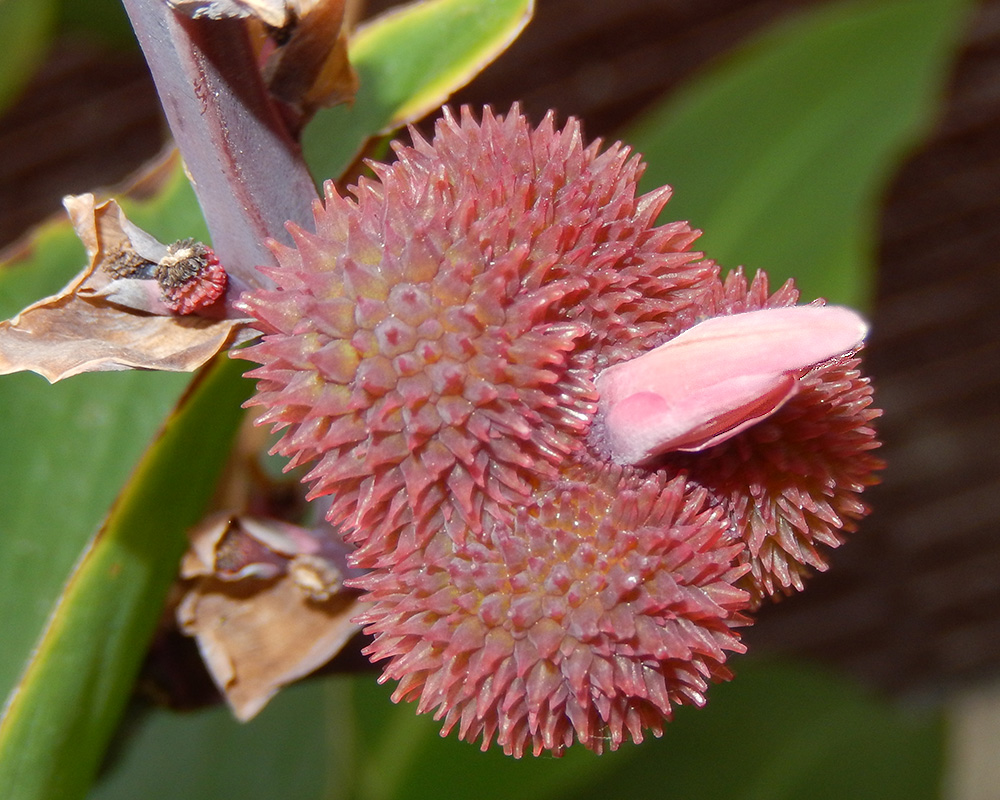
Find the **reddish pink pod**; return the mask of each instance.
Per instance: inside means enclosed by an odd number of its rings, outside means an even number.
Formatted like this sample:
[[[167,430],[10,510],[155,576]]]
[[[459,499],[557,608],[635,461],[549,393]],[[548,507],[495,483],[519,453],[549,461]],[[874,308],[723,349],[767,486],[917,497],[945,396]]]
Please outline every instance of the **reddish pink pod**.
[[[857,312],[838,306],[801,306],[769,309],[710,318],[643,355],[605,370],[595,381],[600,395],[599,407],[612,457],[617,464],[638,464],[670,451],[699,451],[722,442],[775,413],[796,393],[800,377],[811,367],[860,347],[869,328]]]

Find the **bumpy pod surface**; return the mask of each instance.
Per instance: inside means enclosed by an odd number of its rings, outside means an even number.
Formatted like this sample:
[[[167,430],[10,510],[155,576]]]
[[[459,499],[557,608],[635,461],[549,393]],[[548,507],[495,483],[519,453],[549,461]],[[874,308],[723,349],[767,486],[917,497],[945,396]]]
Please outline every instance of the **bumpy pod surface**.
[[[577,122],[557,132],[550,115],[535,132],[518,113],[501,118],[486,114],[482,123],[445,117],[432,144],[417,138],[413,148],[397,146],[395,164],[374,166],[379,182],[361,180],[354,200],[341,197],[328,185],[325,206],[316,209],[316,233],[293,230],[297,247],[275,249],[281,266],[268,272],[280,289],[246,297],[245,305],[266,335],[262,343],[240,354],[259,362],[257,405],[267,408],[259,421],[290,429],[276,449],[295,464],[316,463],[307,477],[313,496],[333,495],[331,520],[347,526],[360,547],[359,564],[372,567],[395,549],[400,529],[414,520],[420,537],[432,532],[435,514],[456,515],[478,530],[485,502],[506,506],[527,502],[538,479],[555,479],[565,458],[581,450],[596,407],[595,371],[677,333],[711,286],[717,268],[687,251],[696,234],[684,223],[653,227],[669,193],[661,190],[636,198],[640,162],[619,145],[600,153],[597,143],[585,148]]]
[[[530,504],[498,519],[488,512],[479,536],[455,536],[447,529],[435,535],[425,549],[386,570],[374,570],[354,584],[368,591],[372,606],[362,619],[375,640],[366,652],[374,659],[390,659],[384,677],[400,680],[394,699],[418,699],[418,711],[435,710],[446,732],[457,726],[461,738],[481,738],[485,750],[495,738],[508,754],[560,752],[577,738],[592,750],[616,749],[625,740],[642,741],[644,728],[659,734],[675,703],[704,704],[708,680],[730,677],[723,665],[728,651],[744,652],[733,628],[745,620],[737,613],[748,605],[749,595],[732,584],[749,568],[736,562],[742,546],[726,536],[728,522],[718,510],[705,509],[706,492],[689,492],[682,477],[664,485],[662,476],[626,478],[619,467],[601,471],[568,468],[569,475],[539,490]]]
[[[869,509],[858,498],[863,490],[877,482],[877,473],[885,465],[873,452],[880,446],[873,424],[882,411],[874,407],[870,380],[859,372],[860,360],[853,351],[816,365],[801,376],[798,393],[775,414],[727,441],[700,453],[669,453],[655,465],[670,472],[685,472],[693,485],[703,487],[730,518],[732,534],[748,545],[741,557],[752,569],[742,584],[751,590],[757,605],[766,596],[803,590],[809,572],[828,568],[822,550],[839,546]],[[758,273],[749,285],[739,269],[715,285],[704,306],[704,315],[711,316],[795,305],[800,294],[790,283],[770,295],[766,274]]]
[[[683,223],[655,225],[670,190],[636,196],[642,164],[622,146],[584,145],[576,121],[557,131],[550,115],[534,130],[515,108],[505,116],[444,115],[431,143],[414,134],[413,147],[394,145],[397,158],[342,198],[330,185],[315,212],[315,232],[293,228],[294,247],[276,246],[275,290],[256,290],[240,301],[264,335],[257,344],[236,353],[257,363],[259,422],[285,431],[274,450],[305,466],[311,497],[330,496],[329,518],[356,547],[353,563],[370,571],[356,582],[372,602],[364,617],[372,658],[386,662],[384,678],[399,681],[396,699],[413,699],[465,738],[499,742],[510,753],[561,751],[575,739],[595,751],[660,732],[675,703],[703,703],[708,681],[727,678],[726,655],[743,649],[735,630],[765,594],[799,588],[806,568],[824,566],[815,545],[834,545],[865,509],[856,498],[877,467],[869,388],[850,353],[805,371],[800,391],[774,416],[701,453],[668,453],[642,466],[614,466],[594,426],[599,373],[660,345],[708,317],[795,303],[798,294],[788,285],[770,297],[763,276],[748,286],[739,272],[721,282],[716,266],[689,249],[698,234]]]

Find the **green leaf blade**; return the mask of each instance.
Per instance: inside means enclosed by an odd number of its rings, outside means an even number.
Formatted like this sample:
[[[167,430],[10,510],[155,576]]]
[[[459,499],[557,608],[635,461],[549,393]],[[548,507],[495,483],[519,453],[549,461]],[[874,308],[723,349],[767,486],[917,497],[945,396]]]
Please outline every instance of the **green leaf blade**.
[[[713,687],[706,709],[681,708],[661,740],[649,742],[600,778],[558,797],[579,800],[643,795],[644,787],[660,785],[659,797],[725,798],[735,800],[790,800],[807,797],[811,800],[937,800],[944,768],[945,727],[942,714],[932,710],[907,710],[868,693],[849,681],[811,666],[749,659],[736,661],[737,677],[730,683]]]
[[[159,710],[88,800],[131,800],[138,794],[156,800],[175,798],[173,776],[182,775],[180,787],[185,800],[265,800],[276,796],[318,800],[437,800],[445,783],[453,796],[481,800],[604,800],[622,798],[723,798],[727,800],[843,800],[936,800],[944,766],[944,723],[938,711],[901,709],[860,689],[849,681],[803,665],[739,659],[735,681],[712,688],[706,709],[681,708],[661,738],[598,755],[574,745],[563,758],[508,758],[496,747],[483,754],[475,744],[439,736],[440,724],[428,715],[416,715],[413,703],[391,704],[391,686],[377,686],[372,674],[312,681],[280,696],[260,718],[240,727],[221,708],[186,717]],[[274,758],[276,750],[296,766],[296,794],[285,793],[289,778],[262,772],[257,766]],[[326,773],[326,794],[316,793]],[[299,709],[295,718],[287,714],[291,706]]]
[[[130,724],[128,750],[123,757],[112,762],[100,781],[88,795],[89,800],[237,800],[334,800],[325,793],[325,773],[330,767],[330,749],[326,732],[328,710],[326,682],[315,681],[284,690],[249,724],[237,722],[225,705],[182,714],[159,709],[151,710]]]
[[[0,111],[14,100],[41,61],[46,52],[54,25],[56,8],[56,0],[0,0]]]
[[[143,451],[191,379],[185,375],[132,372],[84,375],[52,386],[36,375],[18,374],[0,377],[0,415],[17,423],[9,425],[0,444],[0,609],[4,645],[0,650],[0,698],[8,697],[25,667],[69,575]],[[0,266],[0,317],[7,318],[40,298],[57,292],[84,264],[87,257],[67,218],[46,223],[35,230],[19,250],[19,258]],[[133,218],[167,241],[191,235],[203,238],[204,229],[194,197],[178,160],[162,194],[147,202],[127,204]]]
[[[360,87],[353,104],[321,111],[304,132],[303,145],[308,163],[318,179],[337,178],[349,166],[368,139],[422,117],[446,101],[449,95],[463,86],[499,55],[517,36],[532,16],[534,0],[431,0],[412,4],[377,19],[351,37],[349,56],[360,78]]]
[[[108,513],[154,436],[192,379],[189,375],[141,372],[85,374],[52,386],[32,373],[0,377],[0,412],[11,421],[0,447],[0,610],[4,647],[0,649],[0,697],[7,697],[0,725],[0,785],[9,797],[73,797],[85,792],[122,706],[131,691],[131,679],[142,657],[184,543],[183,526],[158,541],[135,540],[121,526],[122,503],[113,509],[120,519],[110,535],[97,533],[116,519]],[[84,265],[85,253],[67,220],[42,225],[20,250],[20,259],[0,267],[0,315],[11,316],[25,305],[56,291]],[[178,161],[162,192],[152,200],[128,204],[134,219],[165,240],[205,235],[195,200]],[[195,480],[202,465],[174,464],[175,476],[163,478],[162,499],[144,509],[152,524],[133,515],[136,536],[164,524],[181,525],[175,513],[183,507],[167,491],[185,489],[185,479]],[[227,453],[226,443],[211,437],[231,434],[246,392],[235,365],[225,365],[233,372],[228,385],[241,388],[235,400],[219,404],[217,428],[201,417],[196,424],[208,425],[204,446],[214,448],[202,463],[208,468]],[[200,486],[193,487],[192,502],[198,503]]]
[[[126,702],[160,612],[164,596],[177,571],[177,563],[186,546],[185,530],[198,520],[212,494],[241,414],[240,404],[249,394],[249,385],[240,379],[242,365],[224,360],[213,365],[171,418],[156,442],[150,447],[104,524],[69,579],[47,627],[0,720],[0,785],[14,788],[10,798],[82,797],[93,777]]]
[[[969,6],[968,0],[898,0],[884,3],[854,2],[821,7],[758,39],[697,80],[675,98],[634,126],[624,137],[651,162],[643,183],[648,186],[671,184],[676,192],[665,213],[673,219],[687,219],[706,232],[698,245],[721,264],[767,270],[776,285],[794,276],[807,299],[818,296],[864,308],[871,302],[878,203],[901,160],[933,122],[957,36]]]
[[[134,373],[126,375],[89,375],[51,387],[39,376],[24,374],[4,377],[0,383],[0,415],[19,422],[6,432],[0,455],[0,617],[3,621],[3,646],[0,650],[0,694],[5,697],[14,689],[68,576],[163,416],[168,412],[188,377]]]

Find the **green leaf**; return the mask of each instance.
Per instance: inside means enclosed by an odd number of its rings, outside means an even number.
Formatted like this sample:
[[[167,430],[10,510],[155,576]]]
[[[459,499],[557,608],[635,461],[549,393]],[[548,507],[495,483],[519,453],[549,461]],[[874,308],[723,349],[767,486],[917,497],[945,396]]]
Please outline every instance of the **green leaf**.
[[[936,797],[943,766],[943,724],[939,714],[902,711],[867,694],[849,682],[809,668],[736,659],[737,679],[711,689],[706,709],[681,708],[663,737],[599,756],[573,747],[563,759],[509,759],[496,750],[481,754],[473,745],[438,737],[439,724],[426,717],[413,717],[413,705],[387,706],[388,688],[376,687],[372,681],[355,683],[357,775],[355,797],[370,800],[421,800],[439,797],[442,779],[457,796],[484,800],[562,798],[566,800],[609,800],[615,798],[754,798],[780,800],[786,798],[919,799]]]
[[[533,0],[422,0],[389,13],[356,32],[350,42],[349,57],[360,78],[360,88],[353,104],[320,111],[304,132],[303,145],[308,163],[318,178],[335,178],[343,173],[371,136],[390,131],[431,112],[505,50],[528,22],[533,12]]]
[[[388,700],[389,688],[377,686],[374,672],[357,676],[312,680],[281,693],[258,718],[244,725],[234,722],[227,709],[218,708],[185,715],[156,709],[129,731],[129,741],[87,800],[174,800],[269,800],[287,797],[297,800],[390,800],[394,798],[440,798],[443,780],[452,796],[480,800],[534,800],[552,796],[571,779],[585,784],[587,777],[604,768],[604,760],[576,747],[563,759],[540,758],[514,761],[496,750],[482,754],[475,745],[439,737],[439,724],[427,716],[416,716],[413,704],[395,705]]]
[[[128,737],[125,751],[112,762],[87,800],[229,800],[330,800],[324,793],[326,774],[336,775],[338,765],[331,761],[331,735],[327,728],[332,688],[319,680],[285,689],[250,724],[237,723],[226,706],[186,713],[151,710],[121,729]]]
[[[944,764],[944,723],[940,713],[897,708],[842,679],[802,665],[764,663],[737,659],[735,681],[712,688],[707,709],[681,709],[661,740],[646,744],[599,779],[559,796],[579,800],[642,796],[648,786],[662,785],[662,797],[786,800],[807,797],[811,800],[893,800],[931,800],[939,796]]]
[[[244,367],[223,357],[204,373],[144,457],[70,577],[0,723],[0,781],[11,798],[82,797],[96,771],[125,704],[158,618],[167,589],[176,576],[178,561],[186,546],[185,530],[197,522],[211,496],[241,415],[240,404],[249,395],[249,384],[235,379]]]
[[[598,756],[578,746],[571,747],[562,758],[526,756],[519,761],[507,756],[495,746],[484,753],[477,744],[458,740],[454,731],[447,739],[440,736],[441,724],[428,715],[416,715],[413,703],[393,704],[389,699],[395,684],[379,686],[372,675],[354,678],[344,717],[350,720],[350,751],[354,761],[346,791],[341,797],[363,800],[417,800],[440,797],[440,788],[445,779],[452,795],[480,800],[504,800],[515,797],[519,800],[542,800],[560,795],[564,787],[587,784],[613,767],[622,753]]]
[[[137,43],[126,14],[120,0],[88,0],[82,3],[77,0],[61,0],[58,4],[58,23],[59,33],[79,38],[85,36],[88,40],[119,49],[136,49]]]
[[[712,688],[706,709],[681,709],[662,738],[599,756],[575,746],[562,758],[508,758],[495,748],[483,754],[474,744],[439,736],[440,724],[428,716],[416,716],[413,704],[393,705],[388,698],[392,687],[377,685],[372,674],[314,681],[278,698],[277,706],[244,727],[233,723],[222,709],[181,716],[160,711],[153,714],[89,800],[169,800],[249,800],[288,797],[304,800],[437,800],[445,783],[451,795],[479,800],[616,800],[620,798],[787,800],[803,797],[836,800],[930,800],[937,797],[943,766],[944,725],[939,713],[898,709],[845,681],[812,668],[739,659],[737,680]]]
[[[131,532],[120,527],[128,504],[119,503],[110,519],[107,512],[163,420],[191,379],[186,375],[132,372],[84,375],[52,386],[36,375],[20,374],[0,377],[0,414],[10,421],[0,448],[0,608],[4,645],[0,650],[0,696],[8,697],[0,727],[0,785],[24,792],[17,797],[44,797],[48,780],[66,781],[66,798],[86,790],[85,773],[93,770],[131,684],[127,676],[143,656],[150,621],[155,621],[162,599],[153,596],[166,575],[175,575],[179,529],[161,541],[133,543],[131,533],[179,524],[176,514],[189,514],[185,506],[147,507],[142,527]],[[23,259],[0,267],[0,315],[9,316],[27,304],[60,288],[84,263],[85,255],[68,222],[46,224],[30,239]],[[165,194],[155,202],[129,207],[137,219],[147,214],[164,214],[148,227],[167,241],[203,232],[203,224],[190,225],[193,196],[178,166]],[[173,464],[176,474],[164,482],[164,491],[197,478],[197,472],[181,461]],[[229,416],[237,414],[238,401],[221,407],[217,429],[208,436],[225,436]],[[142,563],[158,546],[170,547],[170,556],[161,562]],[[209,466],[226,451],[221,440],[204,462]],[[115,579],[102,581],[102,570],[110,569]],[[121,555],[122,567],[109,567]],[[197,502],[198,484],[190,502]]]
[[[130,221],[157,236],[161,241],[168,242],[181,238],[193,237],[199,241],[210,242],[210,236],[193,188],[185,173],[179,154],[175,153],[167,164],[160,167],[166,170],[162,185],[153,195],[138,202],[127,196],[116,198]]]
[[[32,74],[46,52],[53,25],[55,6],[54,0],[0,0],[0,110],[6,107],[14,98]]]
[[[83,376],[51,386],[36,374],[22,374],[0,377],[0,416],[17,424],[7,424],[0,449],[0,614],[4,641],[0,651],[0,696],[9,697],[25,667],[67,578],[161,420],[175,402],[189,376],[137,373]]]
[[[917,143],[932,121],[969,3],[965,0],[897,0],[893,2],[857,2],[825,6],[763,36],[726,59],[623,136],[651,162],[644,183],[649,187],[670,183],[676,191],[665,212],[672,219],[688,219],[706,232],[699,246],[724,266],[768,270],[776,286],[789,277],[796,277],[806,299],[822,295],[833,301],[863,306],[871,301],[878,204],[902,157]]]
[[[0,110],[5,109],[32,75],[47,50],[55,13],[55,0],[0,0]]]
[[[0,377],[0,414],[18,424],[7,426],[0,449],[0,617],[3,621],[3,646],[0,650],[0,697],[8,697],[27,662],[71,569],[102,521],[140,455],[190,379],[187,375],[136,373],[87,375],[52,386],[35,374],[19,374]],[[47,223],[33,233],[22,259],[0,266],[0,317],[8,318],[27,305],[60,289],[84,264],[87,257],[68,220]]]

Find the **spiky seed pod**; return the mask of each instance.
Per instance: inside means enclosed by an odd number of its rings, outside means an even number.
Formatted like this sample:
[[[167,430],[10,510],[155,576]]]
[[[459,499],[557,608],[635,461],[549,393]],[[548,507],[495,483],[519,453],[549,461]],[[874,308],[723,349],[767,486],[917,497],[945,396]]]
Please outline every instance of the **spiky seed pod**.
[[[440,505],[445,519],[457,515],[476,531],[487,502],[503,508],[527,502],[537,481],[556,479],[561,462],[581,450],[595,407],[594,371],[659,342],[691,316],[717,276],[717,268],[687,250],[697,234],[684,223],[653,227],[668,191],[635,196],[641,163],[618,144],[601,153],[598,142],[585,148],[576,121],[556,132],[551,114],[533,131],[515,107],[505,118],[486,112],[480,125],[465,110],[460,121],[446,113],[431,144],[415,135],[414,147],[395,146],[397,162],[373,167],[380,181],[361,180],[354,200],[343,198],[328,184],[324,206],[316,208],[316,233],[293,229],[296,247],[274,247],[280,266],[268,272],[279,288],[246,296],[242,304],[265,334],[261,343],[236,354],[263,365],[249,374],[259,381],[253,404],[266,409],[259,421],[288,429],[276,448],[295,465],[310,463],[311,496],[333,495],[330,521],[347,527],[348,537],[364,547],[358,561],[368,567],[397,546],[401,509],[413,516],[418,540],[427,539]]]
[[[352,582],[367,591],[372,604],[360,620],[375,640],[366,650],[373,660],[389,659],[383,677],[400,681],[393,699],[417,699],[419,712],[435,711],[446,732],[457,726],[461,739],[481,739],[484,751],[494,739],[509,754],[549,751],[559,754],[576,739],[592,750],[615,749],[625,740],[642,741],[644,729],[658,735],[675,704],[703,704],[708,680],[730,677],[723,664],[728,653],[745,650],[732,627],[744,621],[739,612],[749,604],[749,594],[732,586],[749,567],[736,562],[743,545],[725,537],[730,523],[718,509],[706,509],[706,491],[687,491],[683,476],[666,483],[662,475],[635,476],[629,468],[610,467],[595,473],[589,468],[567,468],[569,476],[539,489],[530,505],[519,508],[513,518],[497,519],[487,512],[481,534],[460,540],[442,529],[421,552]]]
[[[672,472],[687,471],[693,484],[706,487],[716,504],[725,509],[735,534],[748,545],[743,555],[752,568],[744,583],[759,602],[765,596],[802,590],[809,572],[828,568],[822,549],[838,547],[868,510],[858,497],[864,489],[878,482],[877,474],[885,464],[872,452],[880,446],[872,423],[882,412],[872,406],[873,396],[869,379],[860,373],[858,356],[850,352],[813,367],[801,379],[798,392],[776,413],[730,440],[699,453],[670,453],[654,466]],[[794,305],[800,296],[790,281],[770,295],[766,274],[758,272],[749,286],[740,270],[730,273],[705,302],[704,315],[713,316]]]
[[[550,116],[534,131],[515,108],[506,117],[445,114],[433,141],[395,147],[398,160],[342,198],[329,185],[312,233],[293,228],[294,247],[276,246],[275,291],[257,290],[241,300],[264,338],[236,355],[257,362],[259,421],[285,431],[275,450],[289,457],[289,466],[309,465],[310,497],[331,496],[329,518],[357,545],[353,563],[372,570],[356,582],[373,602],[363,621],[375,639],[368,652],[399,685],[395,697],[414,699],[465,738],[499,742],[509,753],[561,751],[575,739],[597,751],[660,730],[674,703],[701,703],[708,680],[726,678],[725,656],[743,649],[732,628],[766,594],[800,588],[805,569],[823,567],[817,545],[832,546],[865,510],[856,497],[877,469],[869,388],[849,354],[805,370],[798,392],[770,417],[699,453],[668,452],[640,466],[614,467],[590,434],[598,400],[594,383],[599,372],[656,347],[708,317],[796,303],[798,293],[789,285],[770,296],[761,275],[748,288],[740,273],[720,282],[717,268],[688,250],[697,234],[684,223],[653,227],[670,191],[635,197],[641,164],[622,147],[584,146],[575,121],[557,132]]]

